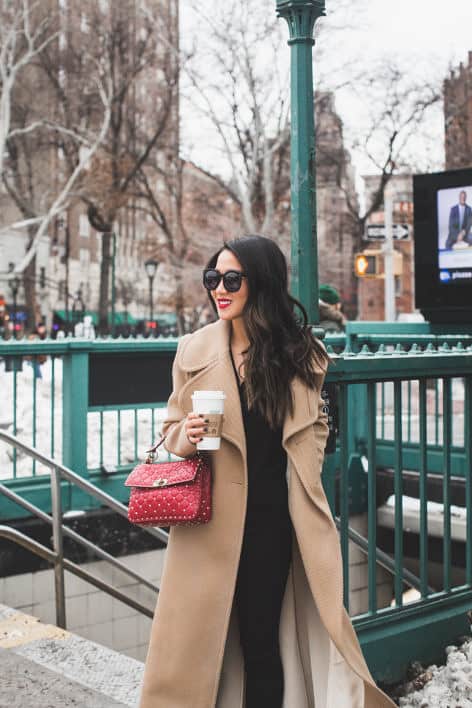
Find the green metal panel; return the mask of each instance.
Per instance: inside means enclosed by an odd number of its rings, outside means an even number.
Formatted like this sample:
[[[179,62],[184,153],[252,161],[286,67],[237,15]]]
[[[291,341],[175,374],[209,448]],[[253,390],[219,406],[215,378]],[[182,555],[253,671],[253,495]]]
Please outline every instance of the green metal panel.
[[[349,515],[349,465],[347,432],[349,428],[347,416],[348,412],[347,390],[347,386],[341,386],[339,393],[339,417],[340,439],[340,501],[339,505],[340,525],[340,538],[343,563],[343,597],[346,610],[349,611],[349,552],[348,537]]]
[[[88,400],[88,352],[79,352],[65,355],[63,359],[63,464],[85,477],[87,473],[87,422]]]
[[[413,661],[420,661],[424,666],[433,663],[445,663],[444,648],[453,643],[461,636],[470,634],[467,616],[472,603],[472,591],[464,590],[447,597],[443,597],[402,608],[400,612],[379,613],[377,617],[369,620],[355,619],[353,623],[359,638],[366,660],[373,675],[377,681],[392,683],[403,679],[409,664]]]
[[[367,446],[367,386],[364,384],[355,384],[347,387],[348,407],[348,444],[350,453],[356,452],[360,454],[366,454]]]
[[[418,379],[427,375],[430,379],[445,376],[459,376],[472,374],[472,349],[464,353],[454,352],[417,353],[411,354],[406,352],[401,356],[395,356],[391,354],[360,354],[346,358],[335,358],[335,366],[330,367],[329,374],[329,381],[358,383],[370,381],[386,381]]]
[[[17,378],[18,369],[15,367],[13,371],[13,435],[17,435]],[[17,452],[16,448],[13,452],[13,477],[16,478],[17,474]]]
[[[466,480],[466,507],[467,511],[466,526],[466,543],[469,550],[466,559],[466,582],[472,586],[472,377],[468,377],[465,382],[465,450],[466,472],[465,478]]]
[[[420,546],[419,550],[421,593],[423,598],[427,595],[428,577],[428,530],[427,507],[427,474],[428,470],[427,461],[427,412],[426,389],[426,379],[420,379],[419,398],[419,464],[419,471],[420,475],[419,482],[420,510]]]
[[[403,443],[402,452],[404,468],[410,470],[421,470],[421,453],[419,444],[413,443]],[[427,453],[427,467],[428,473],[443,474],[443,467],[444,457],[442,444],[435,446],[428,446]],[[393,467],[394,461],[394,451],[395,447],[394,442],[377,441],[377,463],[379,467],[384,468]],[[454,476],[461,477],[465,477],[467,468],[464,449],[453,449],[451,455],[451,472]]]
[[[452,428],[451,424],[452,402],[451,378],[447,378],[443,380],[443,451],[444,455],[443,470],[443,494],[444,516],[443,541],[443,589],[449,591],[451,587],[450,579],[451,569],[451,519],[450,506],[451,502],[450,491],[451,463],[450,464],[452,441]]]
[[[377,469],[375,440],[376,436],[376,386],[374,382],[370,382],[367,387],[367,447],[368,469],[368,601],[369,613],[375,613],[377,609],[376,582],[377,571],[376,566],[376,548],[377,544],[376,527],[376,471]]]
[[[394,580],[395,594],[395,602],[397,607],[401,606],[403,602],[402,598],[403,588],[403,505],[402,501],[403,487],[402,430],[402,381],[395,381],[394,386],[394,421],[395,433],[394,456],[394,483],[395,505],[395,576]]]
[[[0,357],[13,356],[21,365],[21,357],[35,354],[58,355],[76,352],[102,353],[125,352],[163,352],[176,351],[178,339],[174,337],[150,338],[146,339],[141,337],[133,338],[98,338],[94,340],[69,337],[63,339],[49,340],[0,340]]]
[[[357,515],[366,511],[368,507],[368,489],[367,484],[368,476],[365,471],[360,456],[356,454],[351,454],[349,461],[349,488],[348,492],[349,512],[350,515]]]
[[[55,364],[56,360],[54,356],[51,359],[51,387],[50,392],[51,400],[50,423],[51,434],[50,437],[50,456],[54,458],[55,454],[55,380],[56,382],[55,373]]]

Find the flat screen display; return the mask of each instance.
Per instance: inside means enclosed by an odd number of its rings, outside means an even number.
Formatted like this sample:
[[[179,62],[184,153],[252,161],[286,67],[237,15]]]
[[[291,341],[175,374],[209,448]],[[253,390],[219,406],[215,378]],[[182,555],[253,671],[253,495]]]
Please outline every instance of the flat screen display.
[[[459,187],[439,189],[437,193],[438,248],[438,255],[439,277],[441,282],[446,284],[459,283],[472,280],[472,184],[464,184]]]
[[[416,306],[430,322],[472,324],[472,168],[420,175],[415,175],[413,179],[414,203],[415,296]]]

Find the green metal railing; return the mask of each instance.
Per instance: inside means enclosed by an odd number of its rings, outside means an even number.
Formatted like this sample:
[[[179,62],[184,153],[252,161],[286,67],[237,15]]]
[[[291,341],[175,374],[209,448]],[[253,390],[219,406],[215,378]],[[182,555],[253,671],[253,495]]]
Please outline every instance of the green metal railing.
[[[172,356],[176,348],[176,340],[171,338],[82,340],[69,338],[62,340],[0,341],[0,423],[4,429],[73,469],[122,501],[126,500],[126,492],[123,488],[123,478],[142,456],[144,451],[158,436],[166,404],[161,399],[129,404],[91,405],[89,397],[89,379],[91,358],[97,355],[110,357],[110,362],[124,355],[155,357],[157,377],[162,356]],[[27,498],[45,511],[49,510],[48,480],[43,477],[49,473],[46,467],[19,455],[16,449],[11,452],[0,444],[0,479],[13,488],[26,493]],[[65,510],[79,506],[90,507],[91,501],[72,489],[65,503]],[[4,500],[0,500],[0,518],[12,518],[19,511]],[[113,385],[119,390],[121,384],[118,379]],[[129,377],[133,374],[129,371],[125,374]]]
[[[453,348],[429,348],[423,351],[416,347],[405,354],[367,351],[334,358],[328,377],[339,385],[340,448],[329,463],[328,477],[338,467],[340,476],[338,501],[340,536],[343,558],[345,604],[349,609],[349,518],[356,486],[365,486],[368,534],[368,609],[355,618],[355,625],[371,668],[377,677],[388,681],[399,677],[406,667],[407,661],[416,658],[433,661],[438,660],[438,646],[443,646],[468,629],[467,613],[472,603],[472,346],[458,345]],[[395,571],[392,586],[393,606],[379,607],[376,594],[378,532],[377,509],[377,471],[389,466],[393,476],[394,516],[394,553]],[[406,588],[404,576],[404,475],[405,469],[417,471],[419,487],[419,527],[418,550],[420,598],[415,602],[404,605],[403,595]],[[442,474],[443,531],[442,536],[442,583],[432,587],[430,581],[428,521],[428,479],[432,472]],[[452,580],[451,483],[454,466],[462,481],[465,531],[465,568],[455,570],[461,581]],[[391,440],[387,441],[383,430],[385,406],[382,395],[385,386],[391,387]],[[453,411],[452,385],[459,382],[460,409]],[[416,432],[412,436],[411,401],[417,401]],[[332,509],[336,507],[333,483],[325,485]],[[462,433],[460,446],[453,438],[453,427],[459,424]],[[367,473],[353,464],[360,455],[366,459]],[[428,406],[428,391],[433,394]],[[417,448],[412,452],[412,439]],[[392,661],[392,651],[398,652]]]
[[[349,609],[350,571],[349,555],[353,537],[350,522],[353,515],[365,515],[367,527],[364,549],[367,560],[367,608],[353,620],[371,668],[378,679],[393,680],[401,676],[409,659],[437,660],[437,650],[467,630],[466,612],[472,604],[472,449],[472,345],[458,340],[454,346],[430,343],[425,347],[403,345],[403,352],[382,343],[354,352],[348,347],[342,355],[333,355],[327,379],[337,384],[339,393],[339,443],[335,453],[326,457],[322,480],[339,529],[343,559],[345,604]],[[0,373],[2,392],[2,418],[12,419],[11,432],[28,443],[34,439],[38,448],[62,462],[120,501],[126,501],[125,476],[158,430],[163,401],[124,405],[89,405],[88,386],[89,359],[98,353],[119,357],[125,352],[155,353],[157,377],[161,353],[175,351],[176,340],[99,340],[91,341],[67,340],[62,342],[0,343],[0,354],[9,370]],[[391,605],[377,602],[377,575],[382,552],[379,548],[378,501],[378,473],[389,467],[393,480],[394,518],[394,550],[392,558],[382,557],[391,574]],[[6,458],[0,446],[0,475],[4,484],[44,510],[50,511],[49,481],[39,463],[25,470],[22,458]],[[418,582],[405,571],[403,494],[405,470],[411,470],[418,476]],[[442,582],[431,582],[429,561],[430,539],[428,532],[428,483],[432,473],[442,475],[442,502],[444,506],[442,538]],[[463,488],[465,566],[458,571],[453,562],[453,537],[451,531],[451,480],[459,481]],[[90,508],[90,498],[75,487],[63,494],[63,508]],[[48,377],[35,380],[27,356],[47,356]],[[404,604],[404,590],[412,584],[419,589],[420,597],[414,603]],[[0,511],[3,519],[18,516],[17,508],[4,499]],[[96,447],[95,457],[87,456],[87,445]],[[38,416],[47,421],[46,431],[38,425]],[[20,356],[23,360],[23,373],[19,369]]]

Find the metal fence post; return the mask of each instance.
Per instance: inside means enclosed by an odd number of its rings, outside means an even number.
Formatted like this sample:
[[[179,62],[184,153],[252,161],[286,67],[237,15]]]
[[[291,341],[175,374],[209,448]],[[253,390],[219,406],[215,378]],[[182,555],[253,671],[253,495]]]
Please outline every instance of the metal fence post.
[[[60,628],[66,629],[65,592],[64,565],[62,522],[61,476],[59,471],[55,466],[51,470],[51,500],[52,516],[53,538],[53,546],[56,556],[54,564],[55,597],[56,615],[56,623]]]
[[[71,349],[64,357],[63,362],[63,464],[79,474],[85,476],[87,472],[87,428],[89,352]]]
[[[300,300],[307,310],[310,324],[319,323],[317,249],[316,204],[314,106],[312,52],[314,42],[313,33],[316,20],[325,13],[324,0],[276,0],[277,15],[286,19],[289,29],[290,37],[288,42],[291,48],[291,289],[294,296]]]

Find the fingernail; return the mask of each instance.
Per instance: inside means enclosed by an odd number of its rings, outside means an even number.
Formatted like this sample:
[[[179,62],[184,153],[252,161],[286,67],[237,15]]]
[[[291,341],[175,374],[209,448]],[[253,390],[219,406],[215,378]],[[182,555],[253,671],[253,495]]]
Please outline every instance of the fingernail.
[[[208,432],[208,427],[205,427],[204,430],[204,432]]]
[[[199,440],[200,442],[203,441],[203,437],[202,436]]]
[[[209,423],[209,419],[206,419],[205,417],[204,421],[205,423]]]

